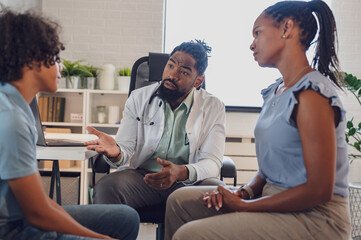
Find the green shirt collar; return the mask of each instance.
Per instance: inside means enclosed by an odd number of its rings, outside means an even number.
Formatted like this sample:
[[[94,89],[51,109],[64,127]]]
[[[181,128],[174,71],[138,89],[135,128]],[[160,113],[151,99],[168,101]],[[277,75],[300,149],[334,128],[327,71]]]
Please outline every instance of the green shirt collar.
[[[193,99],[195,88],[193,88],[188,95],[183,101],[175,110],[179,109],[182,105],[186,105],[185,106],[187,109],[187,114],[188,114],[191,108],[193,103]]]

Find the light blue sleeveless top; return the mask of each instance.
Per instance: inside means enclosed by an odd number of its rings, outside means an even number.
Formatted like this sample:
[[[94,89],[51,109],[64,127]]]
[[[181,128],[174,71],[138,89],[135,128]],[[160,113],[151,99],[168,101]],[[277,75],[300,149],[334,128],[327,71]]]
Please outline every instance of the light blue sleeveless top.
[[[291,188],[297,186],[306,182],[307,178],[303,157],[301,141],[299,132],[294,120],[291,117],[293,111],[298,102],[295,96],[303,90],[312,89],[330,100],[330,105],[334,108],[338,108],[340,115],[340,121],[337,125],[336,130],[337,151],[336,168],[336,172],[334,188],[334,193],[346,197],[348,196],[348,176],[349,166],[347,150],[347,145],[345,139],[345,127],[346,123],[345,116],[345,111],[339,98],[336,91],[336,87],[325,77],[316,70],[307,74],[291,88],[279,95],[275,95],[276,90],[283,81],[281,77],[276,82],[260,92],[263,96],[264,102],[260,116],[255,127],[256,150],[260,175],[268,182],[275,185],[287,188]]]

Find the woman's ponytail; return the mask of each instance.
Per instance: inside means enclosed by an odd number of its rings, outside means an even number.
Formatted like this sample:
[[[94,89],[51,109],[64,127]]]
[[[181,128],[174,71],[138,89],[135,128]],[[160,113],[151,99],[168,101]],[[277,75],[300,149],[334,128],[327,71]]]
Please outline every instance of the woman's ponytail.
[[[331,10],[326,3],[321,0],[313,0],[307,3],[307,4],[311,11],[316,15],[319,25],[319,29],[318,38],[316,42],[316,49],[314,57],[311,65],[325,76],[329,77],[339,88],[340,86],[338,79],[339,67],[339,63],[337,55],[337,51],[336,46],[338,48],[336,23],[333,14]]]

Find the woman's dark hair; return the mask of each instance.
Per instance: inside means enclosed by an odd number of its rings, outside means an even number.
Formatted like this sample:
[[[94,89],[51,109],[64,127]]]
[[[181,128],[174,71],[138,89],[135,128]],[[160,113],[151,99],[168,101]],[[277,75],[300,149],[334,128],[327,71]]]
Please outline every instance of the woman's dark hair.
[[[61,61],[60,60],[59,55],[60,51],[65,49],[63,44],[59,41],[58,32],[59,26],[58,24],[43,17],[28,12],[24,13],[16,13],[8,9],[3,8],[0,12],[0,82],[2,83],[16,81],[22,78],[22,68],[26,66],[31,69],[34,67],[39,67],[42,63],[47,67]],[[2,7],[0,4],[0,10]]]
[[[181,51],[191,55],[195,60],[196,61],[196,65],[195,67],[198,73],[198,75],[204,75],[204,73],[208,65],[208,54],[211,52],[212,48],[208,46],[207,45],[204,41],[198,40],[194,40],[196,41],[185,42],[174,48],[170,55],[171,57],[176,51]]]
[[[277,26],[279,26],[282,21],[287,18],[291,18],[299,27],[302,30],[300,38],[301,43],[307,51],[310,46],[319,29],[318,37],[316,41],[316,51],[312,63],[312,67],[316,69],[325,76],[330,78],[339,88],[340,86],[338,82],[339,64],[336,51],[337,39],[337,33],[335,20],[332,12],[326,3],[321,0],[313,0],[308,2],[300,1],[285,1],[279,2],[269,7],[264,11],[265,15],[274,19]],[[319,28],[318,30],[317,21],[318,20]]]

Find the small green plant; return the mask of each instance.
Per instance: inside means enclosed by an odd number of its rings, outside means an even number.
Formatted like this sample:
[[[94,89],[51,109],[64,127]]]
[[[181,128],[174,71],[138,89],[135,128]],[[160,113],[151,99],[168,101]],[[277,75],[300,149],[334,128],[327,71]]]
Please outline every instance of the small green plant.
[[[131,76],[131,69],[129,68],[120,68],[118,72],[118,75],[121,76]]]
[[[347,123],[347,127],[345,135],[346,135],[346,142],[351,146],[355,148],[359,153],[355,154],[349,154],[350,159],[351,163],[353,160],[357,158],[361,158],[361,147],[360,149],[361,141],[361,122],[357,124],[353,122],[354,118],[352,117]],[[345,73],[345,77],[344,79],[346,86],[345,86],[348,91],[350,91],[357,100],[361,107],[361,80],[351,74]]]
[[[99,72],[99,68],[95,67],[91,65],[85,65],[85,68],[93,75],[91,76],[95,78],[97,77]]]
[[[84,60],[80,60],[73,62],[63,59],[62,60],[63,68],[61,74],[62,77],[69,77],[73,76],[86,77],[93,77],[93,74],[89,71],[85,65],[81,65],[80,63],[85,61]]]

